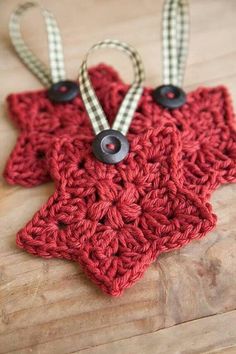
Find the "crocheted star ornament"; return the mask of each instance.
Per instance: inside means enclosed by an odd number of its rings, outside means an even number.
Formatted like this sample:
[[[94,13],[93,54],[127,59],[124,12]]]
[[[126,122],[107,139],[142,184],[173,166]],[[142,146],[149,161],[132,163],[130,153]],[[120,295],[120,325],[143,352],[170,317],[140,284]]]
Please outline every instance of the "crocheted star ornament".
[[[54,142],[49,159],[52,177],[56,183],[55,193],[33,218],[17,235],[18,246],[35,255],[47,258],[62,258],[78,262],[90,278],[106,293],[117,296],[139,279],[150,264],[161,253],[181,247],[194,239],[202,237],[214,227],[216,219],[209,204],[203,204],[197,196],[183,187],[183,181],[181,155],[181,142],[174,126],[168,123],[138,136],[128,136],[131,151],[123,161],[115,165],[104,164],[95,158],[91,149],[94,134],[57,138]]]
[[[18,184],[27,187],[32,187],[46,182],[50,180],[47,164],[45,157],[46,153],[50,147],[52,139],[65,133],[74,134],[85,129],[89,129],[90,124],[80,95],[76,97],[73,101],[66,103],[53,103],[48,99],[46,90],[39,90],[41,91],[28,92],[17,94],[10,94],[7,99],[9,113],[12,119],[16,124],[20,130],[20,135],[5,167],[4,176],[9,184]],[[104,64],[100,64],[89,70],[91,80],[99,100],[103,95],[104,88],[106,90],[111,82],[120,82],[121,80],[117,72],[112,68]]]
[[[199,88],[187,95],[187,101],[181,108],[172,110],[163,108],[154,101],[152,93],[153,89],[145,89],[138,108],[129,131],[133,135],[138,135],[153,127],[159,126],[160,122],[167,121],[174,123],[180,132],[183,146],[183,158],[184,166],[185,186],[193,191],[200,196],[205,197],[209,197],[211,192],[221,184],[232,182],[236,182],[236,140],[235,119],[230,96],[226,87],[219,86],[214,88]],[[117,84],[112,84],[109,89],[105,91],[101,101],[107,116],[112,121],[116,114],[124,97],[127,92],[128,86],[121,83]]]

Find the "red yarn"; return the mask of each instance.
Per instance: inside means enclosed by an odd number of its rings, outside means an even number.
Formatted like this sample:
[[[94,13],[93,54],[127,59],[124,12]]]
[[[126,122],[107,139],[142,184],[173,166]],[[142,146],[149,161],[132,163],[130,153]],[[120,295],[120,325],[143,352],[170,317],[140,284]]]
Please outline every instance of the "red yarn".
[[[80,132],[86,133],[87,131],[91,132],[91,127],[80,96],[79,96],[71,102],[64,104],[55,104],[48,99],[46,90],[30,92],[9,95],[7,99],[10,116],[20,129],[21,132],[14,149],[9,158],[4,172],[4,176],[9,184],[18,184],[27,187],[32,187],[50,180],[49,171],[47,167],[47,163],[44,157],[51,145],[52,139],[56,136],[67,133],[73,135]],[[112,68],[104,64],[100,64],[89,70],[91,80],[94,88],[99,99],[103,96],[103,92],[111,82],[121,82],[118,73]]]
[[[181,133],[183,145],[183,152],[185,183],[187,187],[204,197],[208,197],[212,191],[222,184],[236,181],[236,135],[234,125],[234,115],[230,96],[226,88],[221,86],[214,88],[200,88],[188,94],[186,104],[179,109],[171,110],[165,109],[155,103],[152,97],[152,89],[146,89],[141,99],[130,129],[130,135],[137,135],[157,126],[165,120],[173,122]],[[52,104],[46,97],[45,91],[31,93],[10,95],[8,99],[10,114],[22,131],[15,148],[9,158],[4,174],[9,184],[18,184],[29,187],[43,183],[50,179],[46,163],[39,151],[47,151],[50,147],[52,137],[67,133],[71,135],[92,130],[82,102],[80,96],[71,103],[63,104]],[[111,68],[102,64],[90,71],[92,81],[100,101],[110,122],[112,122],[129,87],[123,84],[117,73]]]
[[[212,88],[199,88],[187,95],[187,102],[179,109],[170,110],[163,108],[155,103],[152,97],[152,89],[145,89],[144,93],[142,97],[129,130],[130,134],[134,136],[141,134],[152,128],[158,127],[161,123],[166,121],[174,123],[180,133],[183,146],[182,154],[184,165],[185,186],[193,191],[200,196],[209,197],[211,192],[217,188],[220,184],[236,182],[236,141],[235,118],[231,99],[227,89],[222,86]],[[104,91],[101,100],[104,109],[111,123],[114,118],[129,87],[121,83],[112,83],[108,90]]]
[[[223,183],[236,181],[236,135],[234,125],[234,117],[231,100],[225,87],[208,88],[200,88],[188,95],[187,102],[182,108],[170,111],[159,106],[152,100],[152,89],[145,89],[128,134],[131,149],[127,158],[117,165],[106,165],[96,160],[91,152],[92,129],[80,97],[65,105],[53,105],[47,99],[44,91],[19,95],[11,95],[9,99],[10,110],[22,131],[16,147],[8,163],[5,174],[9,182],[30,186],[49,180],[48,170],[56,183],[56,191],[49,201],[17,235],[17,244],[29,252],[47,258],[55,257],[69,259],[79,262],[93,281],[109,294],[116,296],[140,278],[149,264],[161,253],[183,246],[193,239],[201,237],[214,227],[215,217],[206,201],[212,191]],[[123,84],[114,71],[104,84],[102,74],[97,85],[93,82],[100,101],[111,124],[129,87]],[[62,136],[53,145],[51,150],[52,141],[54,136]],[[49,151],[50,157],[47,167],[45,154]],[[62,137],[65,133],[70,136]]]
[[[52,178],[56,181],[56,192],[26,226],[17,235],[17,245],[33,254],[46,258],[57,257],[79,262],[90,278],[105,292],[114,296],[120,295],[125,288],[129,287],[141,277],[148,266],[161,253],[181,247],[192,240],[203,236],[213,228],[216,218],[212,215],[210,205],[202,203],[196,195],[183,187],[183,173],[181,155],[181,142],[174,126],[169,122],[138,136],[127,135],[130,142],[130,153],[120,164],[108,165],[98,161],[91,151],[91,143],[94,138],[93,133],[74,137],[56,138],[49,160]]]

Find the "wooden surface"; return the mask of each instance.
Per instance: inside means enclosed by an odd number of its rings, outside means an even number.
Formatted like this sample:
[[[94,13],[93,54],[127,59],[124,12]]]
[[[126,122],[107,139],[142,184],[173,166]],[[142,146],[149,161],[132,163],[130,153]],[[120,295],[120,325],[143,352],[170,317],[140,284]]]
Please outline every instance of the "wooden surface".
[[[219,218],[216,230],[200,241],[192,243],[182,250],[161,256],[149,269],[142,280],[130,289],[120,298],[111,298],[104,295],[88,280],[76,264],[58,260],[45,260],[29,255],[15,247],[15,234],[32,216],[53,191],[53,185],[49,184],[29,190],[19,187],[10,187],[2,179],[0,189],[0,303],[1,309],[0,332],[0,353],[31,353],[136,354],[147,354],[236,353],[236,241],[236,185],[224,186],[213,194],[212,203]],[[41,2],[54,12],[62,29],[68,77],[75,78],[83,55],[93,42],[109,37],[127,41],[137,47],[143,57],[146,68],[148,85],[156,86],[161,83],[160,28],[162,0],[45,0]],[[185,83],[186,91],[201,85],[215,85],[223,83],[229,87],[236,104],[236,0],[191,0],[191,44]],[[16,139],[17,131],[6,115],[4,102],[7,93],[40,88],[40,84],[25,68],[14,54],[8,39],[7,24],[10,12],[18,2],[14,0],[0,0],[0,90],[1,108],[0,131],[0,162],[2,170]],[[24,24],[24,33],[30,44],[43,59],[47,60],[46,40],[39,14],[34,9],[31,16],[26,14]],[[119,54],[108,51],[94,56],[93,63],[104,57],[124,74],[125,79],[131,79],[130,64]]]

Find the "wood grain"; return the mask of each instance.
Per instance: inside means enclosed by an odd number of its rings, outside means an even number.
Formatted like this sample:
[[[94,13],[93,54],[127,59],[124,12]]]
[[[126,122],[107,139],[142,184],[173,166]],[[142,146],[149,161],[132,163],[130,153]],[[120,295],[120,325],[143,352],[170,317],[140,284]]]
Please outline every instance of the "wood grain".
[[[111,353],[115,354],[124,353],[136,354],[135,348],[139,348],[139,352],[152,354],[161,353],[169,354],[176,353],[181,354],[186,353],[191,354],[200,353],[211,354],[215,353],[214,348],[221,346],[225,348],[220,349],[221,353],[235,353],[236,349],[235,341],[236,339],[236,316],[235,311],[227,313],[192,321],[190,322],[181,324],[176,327],[172,327],[155,332],[141,335],[96,347],[97,348],[83,350],[79,353],[88,354],[86,353],[93,354],[97,353],[102,354]],[[218,335],[219,331],[224,332],[224,339]],[[227,325],[231,322],[231,326]]]
[[[27,222],[53,191],[53,185],[49,184],[28,190],[20,187],[10,187],[1,178],[0,191],[0,305],[1,309],[0,330],[0,353],[80,353],[93,354],[128,353],[149,354],[236,353],[236,276],[236,222],[235,218],[236,202],[236,185],[224,186],[213,194],[212,201],[214,209],[219,218],[216,230],[200,241],[194,242],[183,249],[160,257],[146,273],[143,279],[120,298],[111,298],[102,294],[85,276],[76,264],[59,260],[42,260],[15,248],[15,233]],[[45,0],[41,2],[54,12],[62,29],[68,78],[76,77],[83,54],[94,42],[109,37],[124,40],[136,46],[144,59],[147,75],[147,84],[157,86],[161,81],[160,30],[162,1],[152,0],[85,0]],[[222,83],[228,86],[236,104],[236,27],[235,23],[236,5],[235,0],[191,0],[191,44],[185,83],[186,91],[201,85],[216,85]],[[0,1],[0,75],[1,79],[0,92],[1,107],[0,132],[0,166],[2,170],[16,139],[17,131],[8,118],[5,109],[5,98],[8,93],[37,89],[40,85],[15,56],[8,39],[7,26],[9,15],[18,0]],[[33,10],[31,15],[25,15],[24,34],[33,49],[43,60],[47,61],[46,39],[40,14]],[[119,54],[109,52],[98,53],[91,63],[105,61],[114,65],[128,81],[132,72],[129,63]]]

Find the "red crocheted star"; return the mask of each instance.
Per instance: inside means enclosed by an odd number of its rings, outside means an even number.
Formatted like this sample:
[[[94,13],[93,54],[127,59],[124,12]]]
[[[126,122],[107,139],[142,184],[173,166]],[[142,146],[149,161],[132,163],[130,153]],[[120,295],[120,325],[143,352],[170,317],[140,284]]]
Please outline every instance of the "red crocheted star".
[[[181,155],[181,142],[174,126],[168,123],[138,136],[128,135],[130,151],[127,157],[117,165],[107,165],[97,160],[91,150],[91,143],[94,138],[93,134],[57,139],[54,143],[49,160],[52,178],[56,181],[56,192],[33,218],[17,235],[17,245],[33,254],[47,258],[56,257],[75,261],[79,263],[91,279],[105,292],[115,296],[120,295],[125,288],[129,287],[141,277],[148,266],[161,253],[186,245],[190,240],[200,238],[215,226],[215,217],[211,212],[211,206],[203,203],[196,195],[183,187],[183,181]]]
[[[224,87],[221,86],[213,88],[199,88],[187,95],[187,101],[180,109],[169,110],[162,107],[155,103],[152,96],[152,89],[145,89],[130,128],[130,134],[138,135],[150,129],[159,126],[161,122],[166,121],[173,122],[180,132],[183,146],[183,153],[185,185],[199,195],[206,197],[221,184],[232,182],[236,182],[236,141],[235,118],[232,106],[232,102],[228,90]],[[101,102],[110,121],[113,120],[128,89],[128,85],[120,84],[112,84],[109,89],[103,92]]]
[[[9,95],[7,99],[9,113],[12,119],[17,125],[21,132],[19,137],[6,165],[4,176],[9,184],[18,184],[27,187],[32,187],[48,181],[50,178],[45,157],[46,153],[50,147],[52,139],[56,136],[67,133],[73,135],[80,131],[91,130],[89,120],[80,96],[79,96],[71,102],[64,104],[53,103],[48,99],[46,90],[39,90],[41,91],[27,92]],[[121,82],[118,73],[108,65],[100,64],[89,70],[91,80],[94,88],[99,99],[103,96],[103,91],[108,88],[109,84],[113,82]]]

